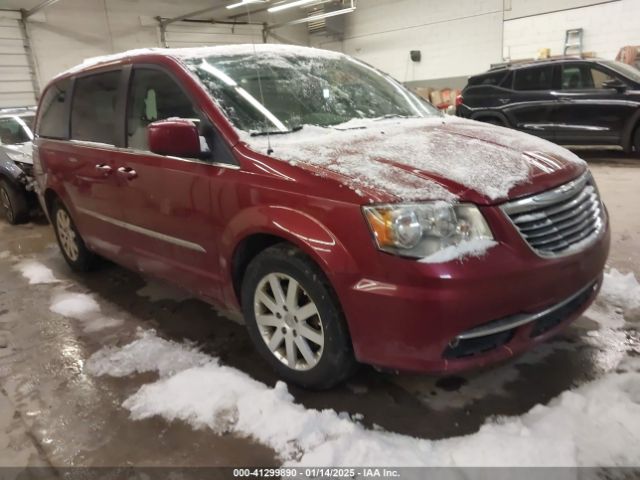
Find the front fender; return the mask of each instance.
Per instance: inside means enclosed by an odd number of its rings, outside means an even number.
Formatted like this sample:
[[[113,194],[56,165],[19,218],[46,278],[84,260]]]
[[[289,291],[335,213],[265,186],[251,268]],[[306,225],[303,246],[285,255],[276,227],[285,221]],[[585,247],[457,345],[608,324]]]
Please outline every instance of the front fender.
[[[317,219],[308,214],[292,208],[283,206],[257,206],[243,210],[233,220],[229,222],[221,238],[221,257],[228,260],[224,268],[227,286],[232,284],[232,263],[236,250],[243,240],[258,234],[265,234],[278,237],[296,246],[315,261],[333,284],[337,276],[344,275],[357,271],[355,260],[340,241],[329,228]],[[228,292],[225,292],[225,298],[229,299]]]

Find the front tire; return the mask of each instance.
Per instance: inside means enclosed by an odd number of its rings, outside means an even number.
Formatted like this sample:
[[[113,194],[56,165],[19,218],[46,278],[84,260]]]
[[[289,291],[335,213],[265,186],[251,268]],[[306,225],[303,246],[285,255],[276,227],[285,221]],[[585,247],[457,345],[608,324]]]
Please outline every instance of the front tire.
[[[10,224],[14,225],[24,223],[29,219],[29,211],[27,199],[24,193],[19,190],[7,180],[0,180],[0,203],[6,219]]]
[[[285,244],[279,244],[265,250],[254,258],[248,266],[242,285],[242,305],[250,336],[257,350],[276,372],[287,381],[307,388],[318,389],[327,389],[341,382],[354,373],[356,366],[348,331],[339,303],[327,279],[315,263],[295,247]]]
[[[635,151],[635,155],[640,158],[640,125],[638,125],[635,130],[633,141]]]
[[[52,212],[52,221],[61,253],[72,270],[79,272],[85,272],[91,270],[95,265],[97,260],[97,256],[88,250],[75,225],[66,207],[61,202],[56,202],[53,207]]]

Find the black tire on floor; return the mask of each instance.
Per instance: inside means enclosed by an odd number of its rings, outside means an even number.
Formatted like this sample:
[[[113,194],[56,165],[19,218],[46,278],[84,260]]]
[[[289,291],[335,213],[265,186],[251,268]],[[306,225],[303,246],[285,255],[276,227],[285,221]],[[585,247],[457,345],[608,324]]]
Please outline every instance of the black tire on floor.
[[[633,141],[635,151],[635,155],[639,157],[640,157],[640,125],[638,125],[635,130]]]
[[[281,243],[264,250],[251,261],[243,278],[241,296],[243,310],[250,336],[257,350],[273,369],[286,381],[311,389],[328,389],[340,383],[355,373],[357,367],[345,319],[336,296],[326,276],[312,260],[297,248],[285,243]],[[270,304],[281,313],[263,310],[266,304],[260,303],[258,293],[266,289],[271,301],[279,297],[271,287],[275,274],[285,302]],[[278,329],[282,334],[283,340],[274,349],[283,351],[274,354],[266,342],[273,339]],[[289,366],[287,345],[294,345],[297,370]],[[258,324],[257,316],[267,317],[278,326]],[[307,307],[306,312],[313,311],[308,308],[313,302],[317,313],[307,318],[302,307]],[[315,356],[312,361],[308,361],[302,350]],[[297,295],[288,296],[294,282]],[[312,340],[321,338],[323,342],[322,348]]]
[[[29,219],[29,213],[28,202],[25,194],[5,178],[0,181],[0,205],[3,211],[5,217],[8,222],[13,225],[24,223]]]
[[[88,250],[74,223],[72,218],[65,206],[61,202],[56,201],[52,208],[51,220],[55,230],[56,238],[62,254],[71,269],[78,272],[84,272],[92,270],[96,266],[98,258],[95,254]]]

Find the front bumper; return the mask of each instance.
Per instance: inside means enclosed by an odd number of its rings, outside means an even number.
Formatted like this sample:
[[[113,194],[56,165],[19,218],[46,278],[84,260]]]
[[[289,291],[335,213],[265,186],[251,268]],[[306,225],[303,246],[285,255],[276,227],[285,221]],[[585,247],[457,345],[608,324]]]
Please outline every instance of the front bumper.
[[[393,370],[439,373],[452,372],[481,367],[509,358],[547,340],[576,318],[591,304],[598,292],[610,244],[608,224],[599,239],[584,251],[559,259],[543,259],[533,254],[523,241],[515,236],[488,251],[484,257],[437,265],[422,264],[382,254],[380,259],[386,272],[403,272],[403,277],[397,281],[360,280],[341,295],[357,358],[362,362]],[[390,273],[391,280],[398,280],[398,276]]]

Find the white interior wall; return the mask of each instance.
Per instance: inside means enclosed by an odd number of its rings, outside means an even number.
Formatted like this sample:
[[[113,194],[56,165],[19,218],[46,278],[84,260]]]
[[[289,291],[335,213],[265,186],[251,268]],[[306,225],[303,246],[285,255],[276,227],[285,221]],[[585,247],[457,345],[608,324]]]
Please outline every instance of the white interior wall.
[[[584,51],[592,51],[604,58],[613,59],[620,47],[630,44],[640,45],[640,28],[637,23],[640,16],[640,0],[499,0],[359,0],[356,11],[345,16],[345,30],[342,39],[320,36],[311,36],[311,43],[316,46],[342,51],[355,56],[391,74],[399,80],[416,84],[442,78],[457,86],[456,79],[485,71],[493,63],[502,62],[504,53],[512,58],[533,58],[541,47],[552,48],[552,54],[561,54],[566,29],[584,27]],[[413,63],[409,57],[409,50],[422,50],[422,62]]]
[[[155,16],[169,18],[209,7],[216,3],[212,0],[184,0],[180,1],[162,0],[63,0],[47,8],[30,19],[28,25],[41,89],[56,74],[77,64],[89,57],[108,54],[130,49],[160,46],[159,29]],[[261,34],[255,35],[248,33],[246,27],[237,27],[234,34],[231,27],[179,22],[170,27],[170,31],[179,32],[185,33],[177,36],[178,40],[190,39],[189,46],[224,43],[262,42]],[[304,44],[309,43],[306,27],[283,28],[277,32],[293,42]],[[262,21],[260,15],[251,19],[256,22]],[[188,46],[174,41],[175,46]],[[207,35],[207,31],[214,32],[219,35]],[[225,1],[217,1],[221,6]],[[270,37],[268,41],[278,41]]]
[[[550,48],[552,55],[559,55],[563,53],[565,35],[566,29],[583,28],[583,52],[594,52],[599,58],[614,59],[620,48],[626,45],[640,45],[640,0],[619,0],[583,7],[507,20],[504,24],[504,55],[513,59],[534,57],[540,48]]]
[[[399,80],[408,82],[423,79],[459,76],[484,69],[498,58],[501,51],[502,0],[458,0],[454,1],[438,0],[367,0],[358,2],[356,11],[345,17],[344,41],[338,42],[328,38],[316,37],[311,40],[317,46],[340,50],[357,57],[389,73]],[[418,63],[410,61],[409,50],[421,50],[423,60]]]

